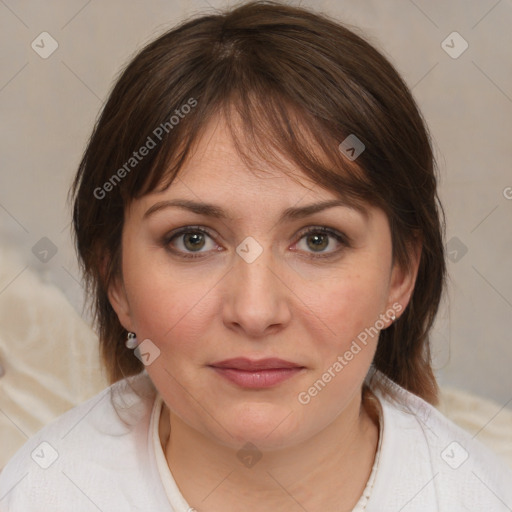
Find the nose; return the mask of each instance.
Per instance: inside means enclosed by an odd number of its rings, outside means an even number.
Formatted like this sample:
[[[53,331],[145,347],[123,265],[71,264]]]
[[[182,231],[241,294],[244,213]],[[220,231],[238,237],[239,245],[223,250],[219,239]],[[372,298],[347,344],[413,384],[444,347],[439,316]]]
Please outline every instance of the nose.
[[[223,321],[228,328],[239,331],[244,337],[261,338],[278,332],[286,327],[291,319],[290,300],[293,295],[290,284],[282,266],[275,263],[271,249],[266,247],[254,261],[244,258],[242,253],[235,255],[233,267],[224,281],[224,291],[226,299],[223,303]]]

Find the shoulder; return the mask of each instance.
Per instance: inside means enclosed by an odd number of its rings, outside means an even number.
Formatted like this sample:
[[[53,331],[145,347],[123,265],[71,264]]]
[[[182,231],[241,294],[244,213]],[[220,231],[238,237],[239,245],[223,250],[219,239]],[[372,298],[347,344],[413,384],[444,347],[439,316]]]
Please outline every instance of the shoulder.
[[[448,510],[452,511],[479,510],[512,510],[512,470],[499,458],[475,438],[440,413],[435,407],[390,381],[381,375],[379,379],[389,390],[389,394],[376,390],[383,413],[384,430],[378,476],[376,480],[375,491],[386,499],[389,506],[378,511],[390,510],[394,507],[406,510]],[[390,484],[395,490],[393,497],[389,496]]]
[[[93,503],[101,509],[112,509],[111,498],[117,488],[123,495],[122,486],[131,486],[137,493],[137,476],[145,466],[149,466],[148,455],[148,439],[149,423],[156,392],[147,374],[142,374],[117,382],[85,402],[67,412],[46,426],[26,442],[12,458],[0,474],[0,510],[21,511],[27,512],[44,509],[53,511],[68,510],[72,502],[75,510],[84,510]],[[81,502],[85,503],[83,507],[75,506]]]

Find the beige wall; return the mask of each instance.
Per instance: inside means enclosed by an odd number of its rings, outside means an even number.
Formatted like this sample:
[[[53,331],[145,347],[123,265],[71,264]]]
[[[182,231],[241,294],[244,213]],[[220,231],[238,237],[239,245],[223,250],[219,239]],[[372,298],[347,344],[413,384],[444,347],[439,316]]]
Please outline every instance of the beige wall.
[[[441,171],[441,194],[447,214],[447,235],[453,260],[458,245],[467,247],[467,253],[458,261],[450,261],[449,307],[445,305],[436,324],[434,352],[441,383],[457,386],[506,404],[512,397],[512,274],[511,270],[512,252],[512,70],[510,49],[512,45],[512,2],[491,0],[410,1],[404,0],[317,1],[306,0],[301,3],[358,26],[390,57],[411,87],[430,126]],[[188,14],[209,8],[207,2],[184,0],[126,2],[116,1],[58,1],[44,2],[7,0],[0,4],[0,35],[2,55],[0,74],[1,147],[0,186],[0,242],[20,248],[19,272],[28,264],[58,285],[78,311],[81,307],[82,293],[69,233],[69,211],[65,202],[67,190],[97,114],[117,72],[136,49]],[[31,42],[44,30],[58,42],[58,49],[45,60],[31,48]],[[451,58],[440,43],[455,30],[470,44],[458,58]],[[35,259],[31,248],[44,236],[50,239],[58,251],[46,264]],[[451,53],[461,50],[462,40],[448,38]],[[11,278],[0,284],[0,290],[17,278],[18,270],[13,270]],[[212,0],[211,4],[220,8],[228,3]]]

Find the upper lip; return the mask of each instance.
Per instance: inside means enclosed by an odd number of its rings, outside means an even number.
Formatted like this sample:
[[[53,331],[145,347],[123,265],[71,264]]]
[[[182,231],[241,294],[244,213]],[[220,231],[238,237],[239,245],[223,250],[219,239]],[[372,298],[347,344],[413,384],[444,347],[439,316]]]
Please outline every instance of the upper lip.
[[[210,366],[221,368],[227,368],[250,371],[285,368],[301,368],[302,366],[293,362],[288,361],[277,358],[268,358],[256,360],[242,357],[225,360],[213,363]]]

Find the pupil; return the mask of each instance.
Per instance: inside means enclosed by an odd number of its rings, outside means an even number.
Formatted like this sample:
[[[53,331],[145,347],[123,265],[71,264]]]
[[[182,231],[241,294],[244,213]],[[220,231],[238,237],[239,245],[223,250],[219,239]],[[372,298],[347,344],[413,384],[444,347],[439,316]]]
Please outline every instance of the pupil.
[[[320,235],[316,234],[318,235],[311,235],[309,239],[315,241],[313,242],[314,246],[318,249],[318,248],[322,249],[326,247],[327,243],[327,237],[324,235]]]
[[[204,241],[201,234],[197,233],[192,233],[194,234],[189,234],[185,236],[185,247],[186,245],[188,249],[200,248],[202,247],[201,243],[204,243]],[[188,241],[191,241],[192,239],[192,242],[189,247]]]

